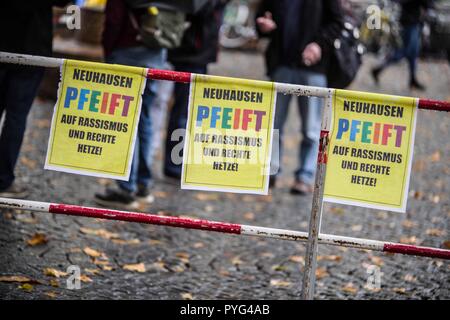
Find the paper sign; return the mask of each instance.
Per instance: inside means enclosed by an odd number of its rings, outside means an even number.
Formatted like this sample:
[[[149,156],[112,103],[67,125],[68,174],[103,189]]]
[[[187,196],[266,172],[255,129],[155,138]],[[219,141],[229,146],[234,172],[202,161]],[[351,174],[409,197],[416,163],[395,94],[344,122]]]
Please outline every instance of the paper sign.
[[[181,189],[188,189],[258,194],[267,194],[270,168],[273,124],[276,99],[276,93],[273,83],[268,82],[198,75],[193,75],[190,95],[187,131],[184,148]]]
[[[129,176],[141,106],[141,97],[146,81],[146,69],[133,67],[78,61],[65,60],[61,70],[61,80],[58,92],[58,96],[53,115],[45,168],[65,172],[124,180],[128,180]]]
[[[406,210],[410,174],[414,143],[417,108],[417,99],[411,98],[374,94],[340,90],[336,90],[333,103],[333,121],[330,139],[324,194],[324,201],[402,212]]]

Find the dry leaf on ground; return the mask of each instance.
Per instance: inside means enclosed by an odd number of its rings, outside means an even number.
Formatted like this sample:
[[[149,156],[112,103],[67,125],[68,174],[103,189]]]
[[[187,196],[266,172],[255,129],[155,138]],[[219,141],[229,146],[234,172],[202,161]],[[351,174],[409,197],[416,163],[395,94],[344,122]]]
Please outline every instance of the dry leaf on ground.
[[[143,273],[146,272],[146,268],[144,263],[138,263],[136,264],[126,264],[121,267],[125,270],[137,272]]]
[[[270,280],[270,284],[271,286],[282,287],[288,287],[292,285],[292,283],[288,281],[286,281],[279,279],[272,279]]]
[[[26,241],[29,246],[35,246],[43,244],[45,244],[49,241],[48,240],[45,234],[41,233],[35,233],[31,238]]]
[[[68,275],[67,273],[53,268],[44,268],[43,272],[45,276],[50,276],[58,278],[62,276],[64,276],[63,277]]]

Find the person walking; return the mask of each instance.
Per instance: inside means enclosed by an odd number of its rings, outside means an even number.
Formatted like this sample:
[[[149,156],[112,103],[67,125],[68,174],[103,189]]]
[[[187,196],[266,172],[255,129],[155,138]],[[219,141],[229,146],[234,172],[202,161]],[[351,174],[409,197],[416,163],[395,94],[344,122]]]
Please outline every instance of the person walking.
[[[116,186],[106,188],[105,192],[95,194],[95,200],[99,205],[129,209],[136,209],[139,202],[152,203],[154,199],[151,193],[153,179],[151,167],[152,163],[152,127],[151,110],[155,97],[158,84],[156,81],[147,80],[142,99],[142,103],[134,154],[132,163],[129,181],[117,181]],[[138,9],[131,9],[124,0],[108,0],[105,10],[105,22],[102,40],[106,62],[125,65],[152,68],[161,68],[166,64],[167,53],[166,49],[159,47],[151,48],[146,46],[139,38],[138,22],[140,15],[145,13],[148,8]]]
[[[217,61],[218,47],[218,36],[222,18],[222,12],[226,1],[220,0],[209,0],[198,12],[189,15],[187,20],[190,22],[190,26],[185,33],[180,47],[169,51],[169,60],[173,65],[175,70],[179,71],[203,74],[207,74],[207,64]],[[187,121],[189,96],[189,84],[180,83],[176,82],[174,89],[174,102],[169,114],[168,124],[165,145],[164,168],[164,175],[171,178],[180,179],[181,175],[182,149],[176,147],[180,142],[179,137],[182,136],[175,133],[177,129],[185,130]]]
[[[43,67],[19,66],[0,64],[0,121],[4,117],[3,125],[0,132],[0,197],[25,198],[29,193],[26,187],[16,184],[14,171],[22,144],[26,128],[27,118],[31,108],[44,72]],[[43,56],[52,56],[53,26],[52,6],[63,6],[71,1],[65,0],[47,0],[45,1],[32,1],[25,6],[20,2],[13,2],[9,1],[0,4],[0,51]]]
[[[372,75],[377,84],[379,81],[379,76],[382,71],[391,64],[396,63],[405,58],[407,58],[410,75],[409,85],[411,89],[426,90],[425,86],[417,80],[417,60],[420,52],[421,40],[422,21],[424,16],[424,11],[428,9],[432,6],[432,0],[396,0],[401,6],[401,10],[400,23],[402,27],[402,47],[396,50],[384,61],[378,66],[372,70]]]
[[[259,34],[270,38],[270,42],[266,52],[266,62],[267,72],[272,81],[286,83],[323,87],[327,86],[326,72],[328,64],[331,47],[343,26],[343,16],[339,1],[335,0],[317,0],[313,1],[305,0],[263,0],[258,10],[256,22]],[[301,122],[301,131],[303,135],[298,156],[299,165],[295,173],[295,181],[291,189],[291,194],[307,194],[312,192],[316,166],[319,140],[322,108],[322,101],[316,97],[298,97],[298,106]],[[280,153],[272,152],[271,166],[272,172],[277,171],[270,179],[270,186],[274,186],[279,169],[282,150],[283,128],[287,118],[291,95],[278,94],[274,125],[274,129],[279,131],[279,144]]]

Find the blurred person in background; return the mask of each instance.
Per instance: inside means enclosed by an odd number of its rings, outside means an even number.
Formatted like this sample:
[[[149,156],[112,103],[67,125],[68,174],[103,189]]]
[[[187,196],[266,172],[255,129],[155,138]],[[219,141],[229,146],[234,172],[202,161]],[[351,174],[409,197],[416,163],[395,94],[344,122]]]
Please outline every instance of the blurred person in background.
[[[190,23],[190,27],[186,30],[180,47],[169,51],[169,60],[173,65],[176,71],[188,72],[202,74],[207,74],[207,64],[217,61],[219,28],[221,24],[223,8],[227,1],[221,0],[209,0],[197,13],[188,15],[187,19]],[[173,148],[180,143],[177,136],[171,137],[175,130],[186,128],[190,88],[189,84],[181,83],[176,82],[174,89],[174,103],[169,115],[165,146],[164,167],[163,171],[165,176],[177,179],[181,178],[181,163],[175,159],[183,155]]]
[[[110,63],[149,68],[162,68],[166,62],[167,51],[161,47],[150,48],[140,40],[138,26],[140,15],[145,14],[148,8],[132,9],[125,0],[108,0],[105,10],[105,22],[102,40],[106,62]],[[154,199],[151,193],[151,189],[153,182],[151,167],[152,163],[152,128],[151,109],[154,102],[158,82],[147,80],[142,99],[142,103],[134,154],[131,169],[129,181],[117,181],[117,185],[113,187],[107,187],[104,193],[96,193],[95,200],[99,205],[130,209],[136,209],[139,202],[152,203]]]
[[[411,89],[426,90],[425,86],[417,80],[417,60],[420,52],[422,24],[426,10],[432,7],[432,0],[394,0],[401,5],[400,23],[402,27],[402,47],[398,49],[377,67],[372,70],[372,74],[375,81],[378,83],[380,74],[385,68],[394,63],[398,62],[404,58],[407,58],[410,74],[410,78],[409,85]]]
[[[305,0],[263,0],[258,11],[256,22],[260,35],[270,37],[270,43],[266,52],[266,62],[267,72],[272,81],[286,83],[323,87],[327,86],[326,72],[330,55],[331,46],[342,28],[344,17],[338,0],[319,0],[315,1]],[[322,103],[318,97],[299,97],[298,99],[298,108],[301,120],[302,139],[299,152],[299,166],[295,173],[295,181],[291,189],[292,194],[307,194],[312,192],[316,166],[321,123]],[[287,118],[291,95],[278,94],[274,125],[274,129],[279,130],[279,146],[280,154],[272,153],[271,167],[278,171],[280,167],[283,133],[283,128]],[[276,175],[272,175],[270,179],[270,186],[274,186]]]
[[[14,182],[15,178],[14,171],[23,140],[26,128],[27,118],[40,83],[44,73],[44,67],[23,66],[8,64],[0,64],[0,121],[4,115],[3,126],[0,133],[0,197],[25,198],[28,194],[28,190]],[[64,6],[71,2],[66,0],[41,0],[37,1],[30,1],[25,5],[21,2],[5,1],[0,4],[0,51],[43,56],[51,56],[53,35],[52,6]]]

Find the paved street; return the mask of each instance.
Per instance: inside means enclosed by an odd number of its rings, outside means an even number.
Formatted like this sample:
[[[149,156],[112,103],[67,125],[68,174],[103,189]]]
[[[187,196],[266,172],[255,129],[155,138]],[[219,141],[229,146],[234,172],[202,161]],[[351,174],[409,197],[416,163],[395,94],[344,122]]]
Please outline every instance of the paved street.
[[[302,243],[227,235],[207,232],[48,214],[0,210],[0,283],[0,299],[215,299],[299,299],[305,247]],[[418,117],[414,158],[407,212],[403,214],[326,203],[321,232],[333,234],[445,248],[449,248],[450,190],[450,114],[421,110]],[[317,299],[450,299],[450,263],[442,260],[380,253],[320,245],[316,289]],[[291,196],[289,190],[296,163],[297,147],[300,135],[296,108],[291,108],[283,161],[285,165],[282,177],[270,196],[261,196],[183,191],[175,184],[162,178],[160,171],[160,152],[155,158],[156,181],[154,192],[156,200],[151,207],[142,207],[142,211],[166,215],[178,215],[253,225],[307,231],[312,197]],[[94,206],[93,195],[107,184],[108,180],[43,170],[53,102],[36,101],[29,119],[27,134],[17,169],[18,182],[28,185],[32,191],[29,199],[33,200]],[[421,92],[409,92],[406,63],[393,67],[382,74],[380,87],[375,86],[367,71],[375,59],[367,57],[353,89],[413,96]],[[212,74],[260,79],[264,76],[263,55],[250,52],[221,52],[219,63],[210,67]],[[435,99],[450,100],[450,66],[442,61],[422,61],[419,66],[419,77],[429,88],[421,96]],[[71,265],[80,266],[82,276],[81,290],[67,290],[65,270]],[[381,270],[381,290],[371,290],[365,287],[372,264]],[[13,276],[23,276],[36,281],[14,282],[6,282]]]

